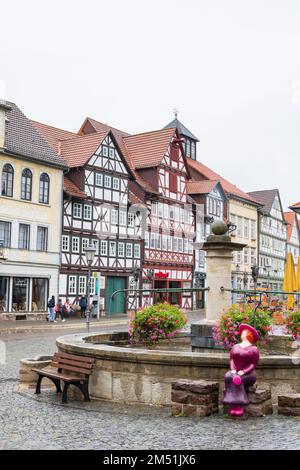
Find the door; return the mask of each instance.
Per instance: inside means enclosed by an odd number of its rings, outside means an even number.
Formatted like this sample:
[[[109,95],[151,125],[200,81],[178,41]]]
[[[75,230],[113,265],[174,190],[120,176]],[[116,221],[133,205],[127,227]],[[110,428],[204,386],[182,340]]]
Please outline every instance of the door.
[[[126,293],[119,293],[114,296],[113,300],[111,300],[111,296],[115,291],[125,289],[126,287],[126,277],[117,277],[109,276],[107,278],[106,301],[106,312],[110,314],[122,314],[126,313]]]

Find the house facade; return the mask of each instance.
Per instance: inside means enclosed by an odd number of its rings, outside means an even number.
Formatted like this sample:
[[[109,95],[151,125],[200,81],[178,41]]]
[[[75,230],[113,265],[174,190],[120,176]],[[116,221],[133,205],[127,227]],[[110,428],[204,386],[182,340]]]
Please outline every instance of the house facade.
[[[90,290],[91,300],[97,298],[100,308],[111,314],[126,312],[132,299],[123,295],[117,295],[112,301],[111,296],[114,291],[128,289],[135,284],[133,274],[135,269],[141,267],[141,232],[140,215],[132,209],[129,199],[129,184],[132,174],[112,131],[108,130],[101,132],[89,132],[88,127],[82,126],[79,134],[68,136],[63,140],[58,132],[43,124],[35,123],[40,133],[49,139],[54,147],[58,145],[61,156],[67,163],[70,169],[64,180],[63,220],[62,239],[62,261],[60,275],[60,295],[62,299],[69,298],[72,303],[87,293],[88,267],[85,255],[85,248],[93,243],[96,249],[95,256],[91,268],[93,275],[90,282]]]
[[[0,318],[29,319],[41,315],[47,311],[47,299],[53,294],[57,300],[59,287],[60,249],[61,245],[63,185],[63,173],[67,170],[67,166],[59,156],[37,132],[28,119],[14,103],[0,101],[0,179],[1,183],[0,206]]]
[[[282,207],[279,191],[276,189],[272,190],[266,190],[251,192],[248,194],[257,200],[262,205],[259,209],[258,231],[259,237],[258,260],[259,272],[258,285],[269,290],[281,290],[283,281],[286,255],[287,233],[287,225]]]
[[[300,253],[300,235],[299,222],[297,216],[295,212],[284,212],[284,217],[287,224],[287,244],[286,249],[287,253],[291,252],[294,258],[295,267],[297,267],[298,258]]]

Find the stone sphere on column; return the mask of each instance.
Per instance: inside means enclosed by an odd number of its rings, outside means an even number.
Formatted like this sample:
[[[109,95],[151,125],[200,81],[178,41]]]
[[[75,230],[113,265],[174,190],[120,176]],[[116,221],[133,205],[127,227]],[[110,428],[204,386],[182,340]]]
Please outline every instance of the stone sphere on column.
[[[227,233],[228,229],[228,228],[225,222],[220,220],[217,220],[213,222],[211,226],[211,230],[214,235],[224,235]]]

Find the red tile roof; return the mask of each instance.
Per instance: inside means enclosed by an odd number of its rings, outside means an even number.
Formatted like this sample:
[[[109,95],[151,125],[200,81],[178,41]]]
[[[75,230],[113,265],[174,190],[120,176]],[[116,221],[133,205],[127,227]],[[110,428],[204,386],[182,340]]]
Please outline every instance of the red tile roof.
[[[107,124],[103,123],[100,122],[91,118],[87,117],[83,123],[81,127],[78,132],[79,136],[83,134],[83,129],[86,123],[89,122],[96,132],[103,132],[111,130],[115,133],[117,133],[124,137],[130,135],[130,134],[120,130],[112,127]]]
[[[142,133],[130,136],[124,138],[124,141],[130,155],[130,158],[135,169],[148,168],[158,166],[161,162],[163,157],[167,150],[171,140],[177,130],[174,128],[166,129]]]
[[[57,153],[59,150],[59,141],[73,138],[77,136],[77,134],[69,131],[64,130],[32,120],[30,121],[32,124],[39,133]]]
[[[284,212],[284,218],[288,225],[287,228],[287,241],[289,242],[292,235],[293,229],[295,222],[297,225],[298,221],[298,220],[295,212]]]
[[[87,194],[82,191],[66,176],[64,176],[64,190],[69,196],[81,198],[87,198]]]
[[[244,200],[252,204],[261,205],[257,201],[246,193],[212,170],[203,164],[198,161],[193,160],[189,158],[188,163],[189,167],[195,170],[200,174],[206,178],[210,180],[216,180],[220,181],[227,195],[231,195]]]
[[[187,190],[188,194],[207,194],[211,192],[218,182],[219,181],[211,180],[205,180],[197,181],[193,180],[187,182]]]
[[[61,157],[65,160],[70,167],[79,167],[85,165],[89,159],[95,152],[107,135],[107,132],[101,132],[103,133],[98,133],[79,136],[69,140],[62,141],[60,145],[60,153]]]

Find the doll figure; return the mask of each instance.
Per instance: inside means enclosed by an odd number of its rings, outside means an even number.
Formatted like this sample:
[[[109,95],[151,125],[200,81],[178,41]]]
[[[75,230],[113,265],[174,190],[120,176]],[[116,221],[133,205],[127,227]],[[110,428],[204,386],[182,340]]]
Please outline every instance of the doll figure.
[[[256,381],[256,376],[254,371],[259,361],[259,349],[254,345],[259,339],[259,335],[256,329],[247,324],[241,324],[238,331],[241,336],[241,342],[233,346],[230,353],[230,369],[225,375],[225,387],[223,405],[230,405],[230,412],[231,416],[236,416],[241,417],[244,413],[244,407],[249,404],[248,396],[246,391],[247,387],[254,385]]]

